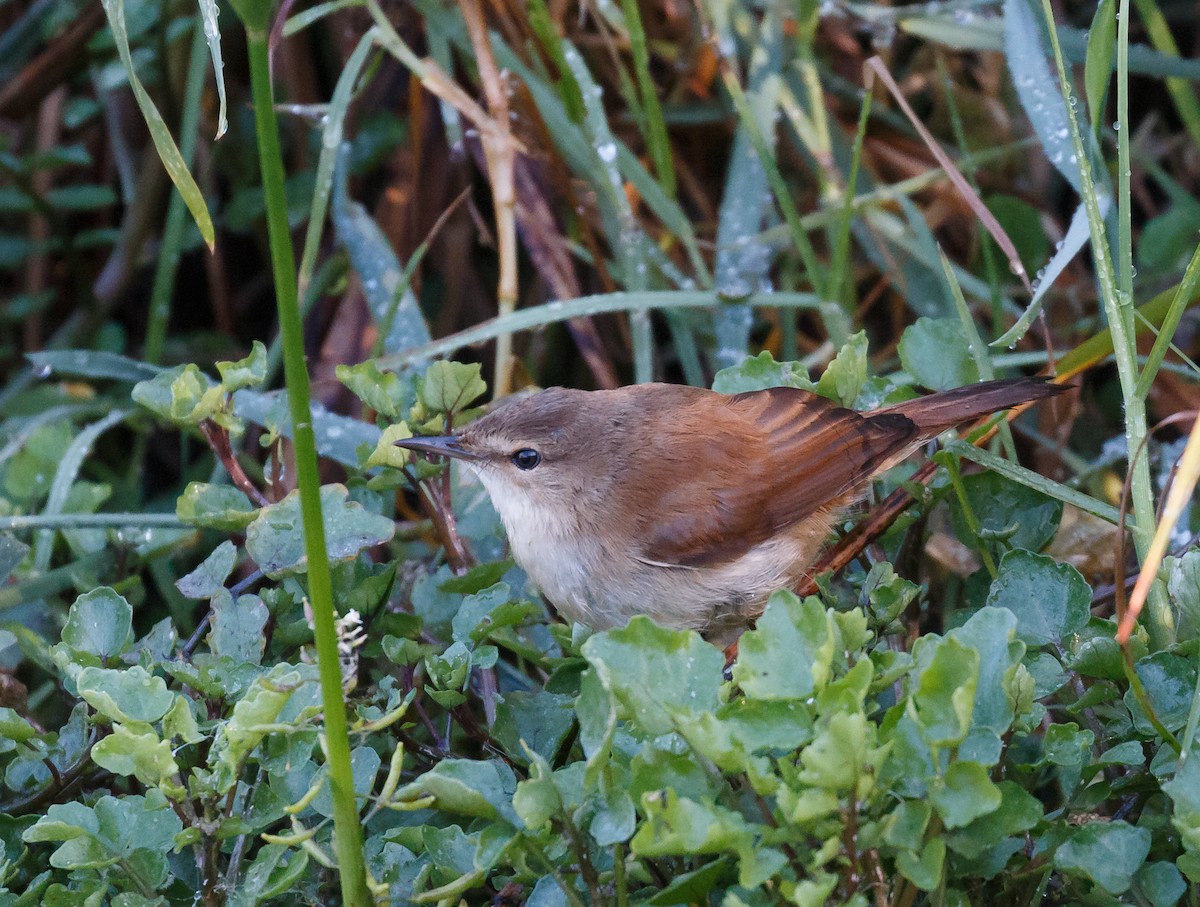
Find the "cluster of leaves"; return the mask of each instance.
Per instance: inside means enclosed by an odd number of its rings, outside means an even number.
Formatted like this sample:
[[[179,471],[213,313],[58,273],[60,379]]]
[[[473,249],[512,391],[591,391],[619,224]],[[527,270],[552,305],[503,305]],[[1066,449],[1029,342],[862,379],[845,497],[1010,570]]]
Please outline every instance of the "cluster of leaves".
[[[978,600],[944,635],[926,634],[906,651],[904,615],[921,605],[922,591],[883,562],[820,598],[776,593],[725,680],[722,654],[694,633],[663,629],[643,618],[599,635],[552,623],[509,561],[487,561],[458,576],[447,567],[419,575],[394,608],[396,564],[369,554],[393,535],[380,485],[391,487],[396,470],[362,469],[322,493],[341,609],[365,615],[366,638],[344,623],[344,678],[351,715],[352,764],[370,871],[379,897],[423,903],[520,891],[529,903],[903,904],[931,891],[945,903],[1030,901],[1045,895],[1091,903],[1175,904],[1200,873],[1200,770],[1171,746],[1187,722],[1197,675],[1189,646],[1150,654],[1138,637],[1133,689],[1111,621],[1090,616],[1091,591],[1078,570],[1037,553],[1055,533],[1062,504],[991,474],[967,476],[958,509],[985,514],[997,573],[978,582]],[[208,603],[208,634],[181,642],[168,618],[135,640],[130,603],[109,587],[79,596],[48,662],[74,703],[63,726],[49,733],[4,708],[4,903],[189,904],[199,890],[206,904],[321,903],[331,883],[331,798],[325,781],[318,678],[304,647],[312,636],[305,612],[301,526],[293,495],[256,507],[224,499],[229,486],[212,485],[182,494],[178,513],[189,522],[234,534],[177,584],[183,596]],[[241,429],[234,402],[257,373],[258,349],[244,362],[223,364],[219,383],[190,366],[164,372],[134,388],[134,397],[177,424]],[[381,411],[430,431],[453,421],[481,390],[477,368],[442,363],[420,381],[376,379],[370,365],[342,372]],[[828,392],[885,393],[879,379],[869,379],[855,339],[826,372]],[[803,367],[756,359],[721,375],[721,384],[807,383]],[[1195,554],[1176,566],[1175,593],[1186,602],[1198,597]],[[483,548],[499,534],[493,516],[461,524]],[[383,459],[384,443],[359,447],[361,462]],[[980,525],[954,519],[964,541],[977,541]]]

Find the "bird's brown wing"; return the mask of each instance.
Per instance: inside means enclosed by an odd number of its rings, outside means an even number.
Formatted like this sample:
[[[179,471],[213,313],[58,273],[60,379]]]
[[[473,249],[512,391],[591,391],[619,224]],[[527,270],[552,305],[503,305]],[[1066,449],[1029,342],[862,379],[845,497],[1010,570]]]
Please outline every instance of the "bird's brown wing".
[[[684,566],[709,566],[733,560],[774,535],[823,509],[841,502],[883,464],[918,440],[917,428],[909,418],[896,413],[862,414],[839,406],[823,397],[793,388],[778,388],[730,396],[714,421],[711,409],[705,409],[706,424],[689,427],[686,415],[676,424],[685,429],[670,456],[679,466],[669,472],[684,479],[660,491],[657,499],[643,502],[646,513],[642,536],[649,540],[644,552],[647,561]]]

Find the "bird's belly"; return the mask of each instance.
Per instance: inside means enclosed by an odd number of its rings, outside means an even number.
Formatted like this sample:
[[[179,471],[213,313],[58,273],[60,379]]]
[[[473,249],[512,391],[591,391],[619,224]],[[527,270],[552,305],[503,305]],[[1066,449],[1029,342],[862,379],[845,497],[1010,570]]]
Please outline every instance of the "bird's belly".
[[[645,615],[666,627],[706,631],[716,642],[760,614],[768,596],[777,589],[795,584],[814,560],[833,520],[831,514],[819,513],[761,543],[732,561],[696,567],[667,564],[640,557],[638,546],[628,539],[604,540],[604,527],[582,527],[563,519],[563,514],[540,508],[522,508],[520,512],[500,508],[515,559],[562,617],[601,630],[623,626],[635,615]]]
[[[752,619],[758,616],[771,592],[794,584],[814,557],[824,536],[824,526],[808,532],[775,536],[735,560],[716,566],[692,567],[656,563],[632,557],[620,558],[595,540],[581,541],[543,538],[536,547],[513,542],[513,556],[563,618],[600,630],[623,626],[634,616],[646,615],[662,626],[706,632],[718,642],[731,632],[730,640]]]

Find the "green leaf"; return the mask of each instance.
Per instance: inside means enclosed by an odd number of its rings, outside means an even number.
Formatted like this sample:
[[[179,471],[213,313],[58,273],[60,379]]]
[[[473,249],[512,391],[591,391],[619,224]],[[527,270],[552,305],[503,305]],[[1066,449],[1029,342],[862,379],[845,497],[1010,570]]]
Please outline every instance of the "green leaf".
[[[62,633],[62,642],[74,650],[91,654],[103,659],[109,659],[125,651],[132,638],[132,608],[124,598],[109,587],[101,587],[77,597],[69,612]]]
[[[1192,660],[1167,652],[1159,652],[1137,661],[1135,668],[1158,719],[1172,732],[1178,732],[1186,724],[1195,693],[1197,670]],[[1135,728],[1141,733],[1151,735],[1156,733],[1132,691],[1127,689],[1124,700],[1133,718]]]
[[[151,379],[163,371],[161,367],[107,351],[80,349],[46,350],[30,353],[25,356],[39,373],[118,381],[131,384],[146,379]]]
[[[899,343],[898,352],[903,367],[918,385],[934,390],[946,390],[975,383],[980,378],[975,361],[971,355],[961,323],[956,318],[939,318],[921,317],[904,331]]]
[[[926,665],[919,675],[919,686],[909,702],[909,712],[921,727],[926,741],[937,746],[955,745],[962,742],[969,730],[980,670],[980,653],[951,638],[922,637],[915,651],[919,662]]]
[[[246,758],[274,726],[291,699],[304,687],[308,687],[313,696],[317,691],[316,666],[278,664],[266,674],[257,678],[233,708],[232,717],[219,727],[208,761],[214,766],[213,783],[216,792],[224,794],[235,784]]]
[[[965,624],[947,634],[980,653],[980,670],[970,735],[959,755],[965,758],[975,758],[990,766],[999,758],[1001,736],[1007,733],[1015,717],[1012,682],[1025,651],[1025,645],[1016,639],[1017,619],[1009,610],[985,607],[972,616]],[[986,759],[979,749],[983,746],[992,746]],[[970,741],[976,741],[977,746],[969,746]]]
[[[496,630],[521,624],[539,610],[532,602],[513,600],[512,590],[506,583],[500,582],[476,594],[465,596],[452,621],[452,636],[457,641],[472,641],[477,644],[489,637]]]
[[[931,808],[928,800],[902,800],[892,811],[885,821],[884,832],[884,840],[891,846],[907,850],[923,839],[931,816]]]
[[[1180,903],[1187,890],[1187,885],[1178,869],[1172,862],[1158,861],[1143,865],[1136,874],[1137,887],[1141,894],[1149,901],[1150,907],[1172,907]]]
[[[1200,850],[1200,760],[1194,749],[1181,764],[1173,777],[1162,784],[1162,790],[1173,800],[1174,812],[1172,822],[1193,849]]]
[[[801,362],[776,362],[770,351],[764,351],[756,356],[748,357],[739,364],[718,371],[713,380],[712,389],[723,394],[733,394],[775,387],[793,387],[816,391],[816,386],[808,377],[807,370]]]
[[[503,699],[497,706],[495,724],[491,733],[512,757],[523,762],[522,744],[547,760],[553,760],[574,724],[574,697],[542,691],[505,693]]]
[[[896,574],[892,565],[884,560],[874,564],[863,582],[863,590],[870,604],[870,611],[877,622],[885,626],[899,617],[920,592],[920,586]]]
[[[516,827],[521,827],[522,823],[512,805],[516,782],[510,769],[495,761],[478,761],[462,759],[443,759],[430,770],[414,781],[400,788],[395,796],[400,800],[415,800],[427,796],[434,796],[438,808],[448,812],[491,820],[501,819]]]
[[[1090,617],[1091,591],[1081,574],[1071,565],[1057,563],[1050,558],[1019,549],[1006,553],[999,565],[999,576],[992,582],[986,605],[1011,610],[1017,619],[1017,636],[1032,647],[1059,642],[1065,637],[1082,629]]]
[[[868,346],[866,332],[860,331],[850,337],[822,374],[816,385],[817,392],[848,407],[853,406],[868,378]]]
[[[1085,93],[1092,130],[1097,132],[1104,112],[1104,104],[1109,84],[1112,78],[1115,53],[1117,23],[1116,0],[1099,0],[1088,34],[1084,76]]]
[[[610,786],[596,801],[597,808],[588,827],[589,835],[602,847],[609,847],[629,840],[636,828],[637,818],[633,800],[625,790]]]
[[[709,903],[709,894],[725,875],[731,875],[728,859],[718,858],[693,871],[674,876],[669,883],[649,900],[649,904],[659,907],[666,905],[701,904]]]
[[[541,770],[535,770],[535,776],[518,783],[513,798],[514,810],[527,829],[534,830],[544,828],[554,816],[561,812],[563,808],[562,797],[543,763]]]
[[[211,598],[224,589],[224,584],[236,564],[237,550],[233,543],[227,540],[216,547],[193,571],[176,581],[176,588],[186,597],[194,599],[206,599]]]
[[[857,791],[860,780],[867,780],[872,758],[869,748],[873,740],[874,725],[869,725],[863,713],[840,713],[830,717],[826,726],[819,729],[812,743],[803,749],[800,754],[803,769],[799,776],[804,783],[830,791],[840,793]]]
[[[513,567],[513,560],[486,561],[473,567],[462,575],[452,575],[438,582],[437,588],[440,592],[461,595],[470,595],[480,593],[500,582],[505,574]]]
[[[431,364],[425,374],[420,389],[420,400],[434,413],[454,414],[460,412],[488,390],[486,384],[481,377],[481,366],[476,363],[468,364],[441,360]]]
[[[336,238],[346,253],[354,273],[359,277],[364,297],[378,330],[381,352],[394,354],[423,346],[431,341],[428,325],[416,295],[409,282],[409,276],[398,260],[392,246],[392,241],[365,207],[350,198],[347,184],[351,178],[350,167],[338,166],[333,194],[332,222]],[[363,134],[360,122],[353,146],[358,147]]]
[[[1087,677],[1119,681],[1124,678],[1123,658],[1120,647],[1112,636],[1116,628],[1111,624],[1107,624],[1107,635],[1099,635],[1083,640],[1075,651],[1070,663],[1071,669]]]
[[[351,753],[351,774],[354,791],[360,805],[370,797],[382,761],[378,752],[369,746],[363,745],[353,749]],[[312,802],[312,809],[318,814],[331,819],[334,813],[332,793],[328,778],[328,763],[325,763],[314,775],[310,785],[317,784],[322,786]]]
[[[1194,639],[1200,632],[1200,550],[1193,548],[1184,553],[1179,559],[1171,559],[1168,587],[1171,599],[1179,615],[1179,639],[1184,640]]]
[[[1045,651],[1035,653],[1023,663],[1035,683],[1034,698],[1042,699],[1052,695],[1060,689],[1070,680],[1070,676],[1056,657]]]
[[[156,887],[166,881],[167,868],[165,856],[173,848],[175,836],[182,830],[182,823],[160,791],[151,789],[145,796],[101,797],[92,808],[76,803],[50,805],[42,819],[25,831],[22,837],[28,843],[51,841],[65,842],[49,858],[53,866],[66,870],[102,868],[124,860],[140,864],[144,882]]]
[[[935,781],[930,791],[930,799],[947,829],[960,828],[983,816],[993,813],[1000,806],[1002,798],[1000,791],[990,778],[984,765],[971,761],[958,761],[949,765],[942,778]]]
[[[630,794],[640,802],[648,794],[672,790],[679,796],[693,800],[701,800],[715,796],[716,786],[699,761],[689,752],[674,752],[648,744],[631,761]]]
[[[642,857],[693,856],[702,854],[737,853],[749,850],[754,843],[752,830],[740,814],[712,803],[699,802],[679,797],[674,791],[668,790],[660,794],[646,794],[641,801],[647,818],[631,841],[632,852]]]
[[[829,899],[838,882],[838,876],[831,873],[817,873],[811,878],[802,880],[796,884],[792,899],[798,907],[824,907],[829,903]],[[735,902],[728,898],[724,903],[733,907],[747,907],[746,902],[739,900]]]
[[[414,436],[406,423],[402,421],[388,426],[384,428],[375,447],[368,456],[363,466],[368,469],[376,467],[387,467],[393,469],[402,469],[410,464],[410,452],[403,448],[396,446],[398,442]]]
[[[716,707],[723,666],[722,654],[693,631],[677,631],[659,627],[646,617],[636,616],[626,627],[594,635],[584,644],[582,651],[602,684],[629,712],[634,721],[649,734],[664,734],[674,729],[676,716]]]
[[[472,654],[468,646],[461,642],[457,642],[440,653],[432,652],[425,655],[425,669],[432,687],[441,690],[460,691],[465,688],[471,666]]]
[[[1001,193],[986,195],[985,204],[1012,241],[1020,261],[1030,273],[1034,273],[1045,264],[1050,252],[1050,243],[1041,225],[1042,209],[1019,197]]]
[[[4,533],[0,535],[0,583],[5,582],[29,552],[30,547],[10,534]]]
[[[299,490],[294,490],[278,502],[262,508],[246,530],[246,550],[268,576],[275,578],[288,574],[306,572],[307,564]],[[349,560],[363,550],[390,540],[396,531],[393,522],[382,515],[365,510],[358,502],[349,500],[349,492],[343,484],[322,485],[320,494],[327,553],[331,560]]]
[[[50,490],[52,477],[56,474],[64,452],[71,444],[75,434],[73,426],[66,422],[57,420],[46,424],[38,425],[28,436],[12,458],[4,472],[4,490],[12,500],[28,506],[45,496]]]
[[[182,695],[177,695],[174,703],[162,720],[162,736],[168,740],[179,739],[186,743],[195,743],[204,738],[192,709],[192,700]]]
[[[1057,781],[1064,792],[1074,791],[1082,779],[1082,769],[1090,760],[1095,739],[1092,730],[1082,729],[1072,722],[1056,722],[1047,728],[1043,736],[1043,747],[1042,762],[1056,767]]]
[[[8,707],[0,707],[0,752],[5,751],[4,742],[23,742],[39,736],[39,732],[25,719],[12,709]]]
[[[249,502],[242,492],[232,486],[190,482],[176,502],[176,514],[184,524],[226,532],[242,532],[255,518],[260,509]]]
[[[955,852],[970,858],[977,858],[1009,836],[1021,834],[1035,827],[1043,817],[1044,808],[1039,800],[1014,782],[1005,780],[998,783],[996,787],[1002,797],[998,808],[974,820],[965,826],[945,836],[947,846]]]
[[[248,356],[238,361],[217,361],[216,366],[226,392],[231,393],[246,387],[253,387],[261,384],[266,380],[268,367],[267,350],[261,341],[255,340],[252,345],[252,350]]]
[[[1074,767],[1081,766],[1090,758],[1091,750],[1095,740],[1094,733],[1088,729],[1082,729],[1074,722],[1057,722],[1047,728],[1043,737],[1043,754],[1046,762],[1059,766]]]
[[[924,844],[919,857],[914,851],[903,850],[897,855],[896,865],[899,872],[921,890],[931,891],[941,885],[945,856],[945,842],[940,838],[934,838]]]
[[[372,410],[390,420],[395,420],[408,411],[416,400],[411,384],[403,380],[394,372],[380,370],[374,360],[368,360],[356,365],[338,365],[335,370],[337,378]]]
[[[260,663],[265,649],[265,628],[270,615],[266,606],[259,596],[251,594],[241,596],[235,601],[227,590],[221,589],[212,599],[211,629],[208,635],[208,644],[214,655],[228,657],[237,662]]]
[[[541,877],[534,886],[524,907],[567,907],[570,903],[558,883],[553,876],[546,875]]]
[[[1142,865],[1150,850],[1151,834],[1147,829],[1130,825],[1120,820],[1104,822],[1092,822],[1072,830],[1070,838],[1057,849],[1053,862],[1062,871],[1093,880],[1109,893],[1115,895],[1123,893],[1130,888],[1134,874]]]
[[[802,601],[791,591],[781,590],[771,596],[755,630],[743,634],[739,641],[738,659],[733,667],[733,679],[749,697],[766,700],[786,700],[806,698],[825,685],[829,677],[836,641],[831,631],[826,609],[818,598],[810,597]]]
[[[1063,503],[990,470],[963,477],[962,482],[972,511],[980,526],[979,537],[988,542],[1002,541],[1008,547],[1039,551],[1049,543],[1057,530],[1063,509]],[[975,544],[975,534],[968,524],[959,500],[956,495],[951,501],[952,525],[960,541],[970,546]]]
[[[99,712],[114,721],[133,721],[149,723],[160,720],[174,704],[174,694],[170,692],[162,678],[148,673],[144,668],[136,665],[124,670],[95,667],[86,667],[75,677],[80,697]]]
[[[132,776],[149,787],[163,786],[166,793],[181,797],[187,793],[170,780],[180,772],[169,742],[160,738],[152,729],[146,726],[129,727],[118,723],[113,726],[112,733],[99,740],[91,751],[92,760],[98,765],[117,775]]]
[[[121,61],[138,105],[146,122],[158,155],[198,226],[201,236],[211,251],[215,244],[215,230],[202,193],[189,171],[186,163],[174,141],[166,124],[137,75],[131,54],[123,0],[102,0],[103,5]],[[271,4],[264,0],[265,6],[269,9]]]
[[[308,852],[303,849],[276,844],[266,844],[258,849],[254,859],[241,877],[241,881],[236,892],[231,893],[228,907],[255,907],[273,898],[281,897],[300,883],[308,864]]]
[[[223,388],[206,375],[195,364],[186,364],[160,373],[153,378],[139,382],[132,390],[132,399],[161,417],[178,425],[197,425],[206,419],[213,417],[224,404],[225,396]]]
[[[716,716],[729,733],[732,740],[747,753],[767,752],[773,754],[781,754],[794,750],[810,741],[814,733],[812,716],[802,703],[794,701],[767,701],[738,697],[720,706]]]

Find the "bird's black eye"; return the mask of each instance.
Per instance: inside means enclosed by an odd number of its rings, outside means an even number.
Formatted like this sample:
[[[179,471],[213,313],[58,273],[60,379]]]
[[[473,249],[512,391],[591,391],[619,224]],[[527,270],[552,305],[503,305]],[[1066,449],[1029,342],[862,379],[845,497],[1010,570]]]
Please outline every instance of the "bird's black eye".
[[[540,464],[541,460],[541,455],[538,451],[531,448],[522,448],[513,453],[511,457],[512,462],[521,470],[532,470]]]

